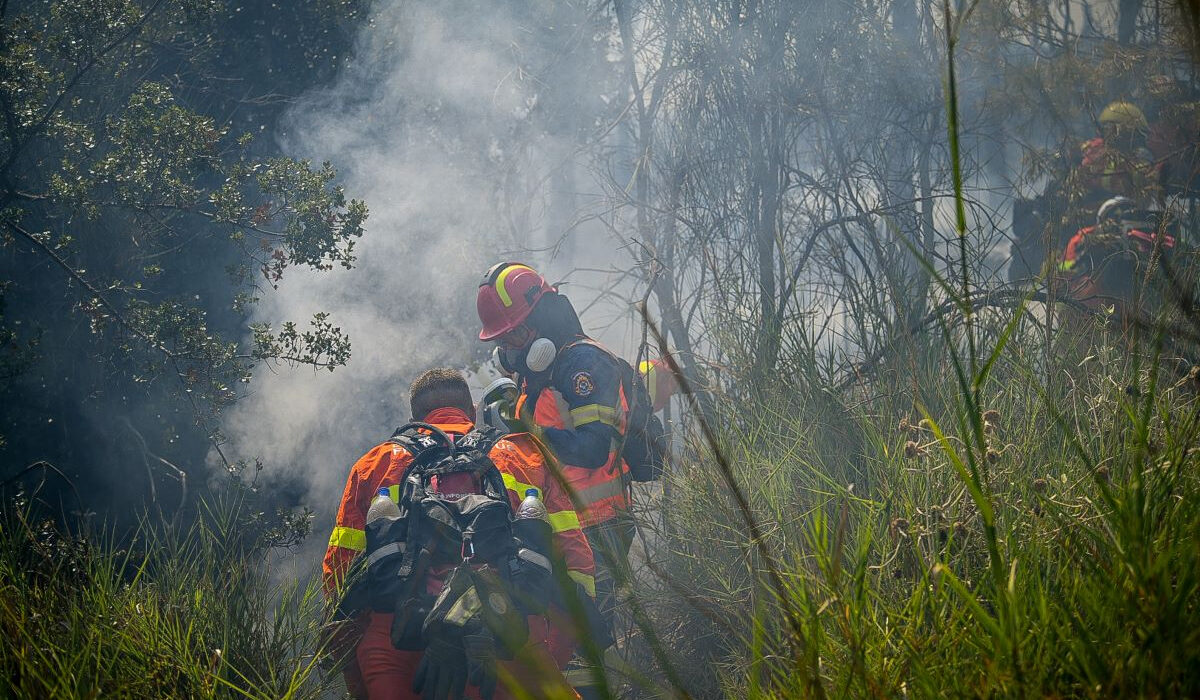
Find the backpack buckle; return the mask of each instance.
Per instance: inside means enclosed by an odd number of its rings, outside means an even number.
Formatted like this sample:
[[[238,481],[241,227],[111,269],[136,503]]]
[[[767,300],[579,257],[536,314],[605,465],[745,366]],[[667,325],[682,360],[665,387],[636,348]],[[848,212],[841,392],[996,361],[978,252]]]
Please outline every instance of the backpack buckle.
[[[461,554],[463,562],[470,562],[475,554],[474,546],[472,541],[468,536],[463,538]]]

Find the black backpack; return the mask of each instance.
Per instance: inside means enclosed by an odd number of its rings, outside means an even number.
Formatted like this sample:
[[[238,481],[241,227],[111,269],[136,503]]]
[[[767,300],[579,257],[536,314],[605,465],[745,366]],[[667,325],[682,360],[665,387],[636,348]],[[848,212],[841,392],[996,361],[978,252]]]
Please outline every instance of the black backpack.
[[[410,423],[398,429],[388,441],[405,448],[413,457],[399,485],[399,517],[381,517],[366,525],[366,550],[359,560],[356,603],[377,612],[393,612],[392,642],[397,649],[416,650],[424,647],[421,628],[437,597],[426,591],[427,574],[432,567],[448,571],[467,561],[492,568],[517,592],[529,590],[537,579],[551,579],[551,563],[545,552],[550,538],[549,525],[541,520],[515,521],[503,477],[487,454],[503,434],[492,428],[477,429],[455,440],[433,425]],[[460,494],[436,493],[431,487],[432,476],[472,474],[482,493]],[[523,608],[545,602],[522,600]]]

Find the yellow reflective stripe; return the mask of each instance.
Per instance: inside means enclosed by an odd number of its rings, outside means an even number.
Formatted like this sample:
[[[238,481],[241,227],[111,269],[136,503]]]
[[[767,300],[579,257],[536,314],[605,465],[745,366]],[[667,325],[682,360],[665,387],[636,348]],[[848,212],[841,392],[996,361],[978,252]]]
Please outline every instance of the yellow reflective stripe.
[[[568,576],[582,587],[590,596],[594,598],[596,594],[595,581],[594,577],[579,571],[573,570],[568,570]]]
[[[578,515],[574,510],[565,510],[547,514],[552,529],[556,533],[579,528],[581,527]]]
[[[541,489],[533,485],[517,481],[514,476],[502,471],[501,475],[506,488],[513,491],[518,494],[519,499],[523,499],[526,494],[526,490],[531,489],[536,489],[538,499],[543,499],[543,494]]]
[[[640,373],[645,384],[652,403],[657,400],[657,389],[656,368],[654,364],[648,361],[642,361],[640,365]]]
[[[614,408],[598,404],[592,404],[579,407],[570,410],[572,421],[576,427],[598,421],[613,428],[620,430],[619,422],[617,418],[617,412]]]
[[[510,265],[500,272],[497,278],[495,286],[498,295],[505,308],[510,307],[513,303],[505,285],[507,277],[513,272],[520,269],[532,270],[533,269],[523,265]]]
[[[329,547],[340,547],[356,551],[364,551],[366,547],[366,534],[364,530],[338,526],[334,528],[329,541]]]

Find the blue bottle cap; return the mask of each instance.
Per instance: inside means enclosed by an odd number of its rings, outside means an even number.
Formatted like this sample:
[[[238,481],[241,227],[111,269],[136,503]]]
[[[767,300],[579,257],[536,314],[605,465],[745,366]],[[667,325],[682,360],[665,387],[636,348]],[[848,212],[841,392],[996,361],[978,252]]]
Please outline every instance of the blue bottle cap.
[[[536,498],[538,495],[538,489],[534,488],[528,488],[525,492],[525,496],[532,496]]]
[[[386,487],[380,487],[378,491],[377,495],[382,496],[386,496],[390,497],[390,489]]]

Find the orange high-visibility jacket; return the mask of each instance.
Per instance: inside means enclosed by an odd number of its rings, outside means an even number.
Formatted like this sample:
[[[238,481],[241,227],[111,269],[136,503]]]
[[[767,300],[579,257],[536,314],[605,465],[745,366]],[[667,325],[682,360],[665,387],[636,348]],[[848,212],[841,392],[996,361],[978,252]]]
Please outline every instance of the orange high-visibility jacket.
[[[530,488],[536,488],[547,510],[555,542],[564,557],[570,577],[578,583],[591,595],[595,594],[593,553],[582,532],[580,520],[567,495],[546,468],[542,456],[532,438],[525,434],[513,434],[499,440],[488,454],[504,480],[514,512]],[[399,497],[401,478],[413,458],[404,448],[388,441],[371,449],[354,464],[349,475],[323,564],[325,590],[328,595],[336,592],[344,579],[352,559],[366,548],[365,519],[369,504],[381,488],[391,488],[393,500]],[[423,420],[454,436],[464,435],[473,428],[473,422],[460,409],[442,408],[430,414]]]
[[[536,399],[530,399],[528,383],[524,386],[516,408],[521,416],[527,401],[534,400],[534,422],[541,427],[570,431],[596,421],[613,429],[605,461],[600,467],[592,468],[575,465],[559,450],[556,455],[561,463],[566,481],[581,506],[580,521],[583,527],[590,527],[610,520],[629,507],[626,485],[629,471],[620,454],[629,414],[629,406],[625,392],[614,370],[609,372],[613,376],[601,376],[599,372],[569,371],[566,376],[559,377],[558,367],[573,349],[587,349],[591,353],[599,352],[612,357],[609,351],[591,339],[581,339],[566,346],[559,351],[551,374],[559,379],[537,391]],[[616,382],[616,391],[602,391],[603,387],[588,388],[579,386],[584,382]],[[588,402],[586,397],[606,395],[616,396],[614,405],[597,402]]]

